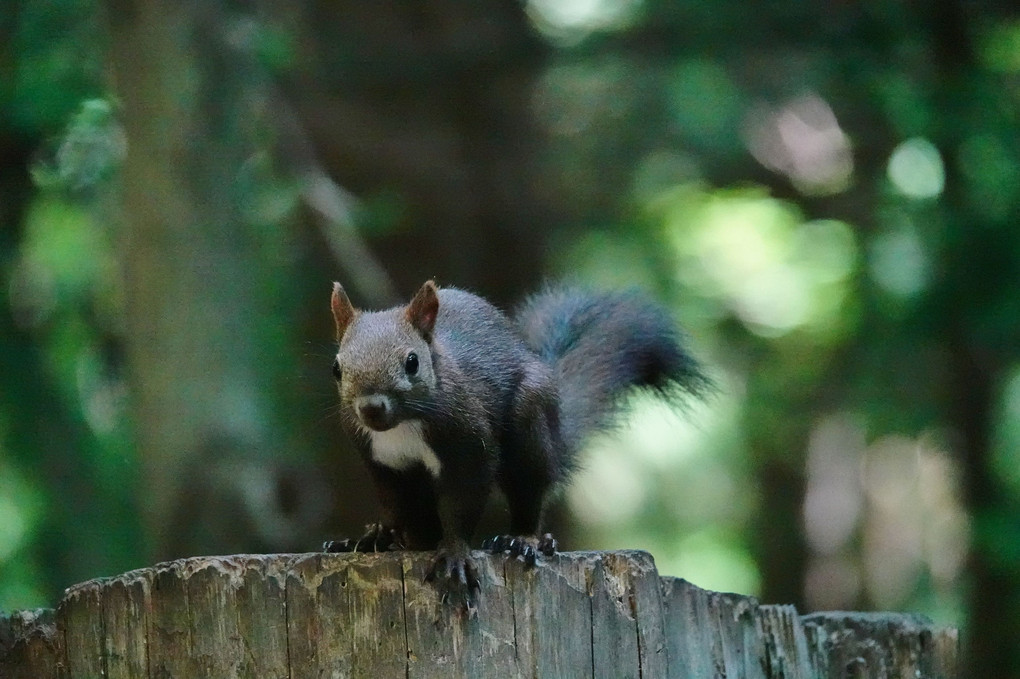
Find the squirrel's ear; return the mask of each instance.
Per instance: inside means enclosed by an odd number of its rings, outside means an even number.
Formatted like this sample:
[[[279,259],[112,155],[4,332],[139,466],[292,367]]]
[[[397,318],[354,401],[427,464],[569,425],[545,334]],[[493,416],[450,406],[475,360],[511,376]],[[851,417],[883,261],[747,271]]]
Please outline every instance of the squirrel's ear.
[[[334,281],[331,299],[331,307],[336,326],[338,343],[342,338],[344,333],[351,322],[355,314],[355,310],[344,290],[340,283]]]
[[[406,319],[424,336],[426,340],[430,340],[434,329],[439,307],[438,291],[434,281],[428,280],[419,290],[411,301],[406,310]]]

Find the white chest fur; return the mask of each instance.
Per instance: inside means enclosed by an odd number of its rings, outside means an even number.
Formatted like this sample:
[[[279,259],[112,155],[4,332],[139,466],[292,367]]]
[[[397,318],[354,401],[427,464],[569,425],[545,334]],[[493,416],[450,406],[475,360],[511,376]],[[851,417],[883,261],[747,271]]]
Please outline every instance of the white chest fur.
[[[403,422],[389,430],[380,432],[370,430],[371,450],[372,458],[381,465],[397,470],[404,470],[417,463],[422,463],[434,478],[438,478],[441,470],[441,463],[433,450],[424,439],[421,420],[411,420]]]

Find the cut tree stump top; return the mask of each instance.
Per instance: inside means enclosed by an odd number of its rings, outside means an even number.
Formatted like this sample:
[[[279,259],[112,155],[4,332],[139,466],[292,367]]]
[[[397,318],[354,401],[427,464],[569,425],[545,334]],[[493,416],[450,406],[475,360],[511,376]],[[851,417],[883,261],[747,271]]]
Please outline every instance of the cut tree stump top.
[[[679,578],[660,576],[647,552],[561,552],[530,571],[515,559],[475,553],[483,587],[477,615],[471,619],[440,600],[435,589],[423,581],[432,553],[240,555],[183,559],[70,587],[56,610],[17,612],[0,618],[0,678],[233,678],[301,679],[307,677],[588,677],[802,679],[856,677],[956,677],[957,633],[918,616],[895,614],[828,613],[799,616],[792,606],[760,605],[751,597],[705,591]]]

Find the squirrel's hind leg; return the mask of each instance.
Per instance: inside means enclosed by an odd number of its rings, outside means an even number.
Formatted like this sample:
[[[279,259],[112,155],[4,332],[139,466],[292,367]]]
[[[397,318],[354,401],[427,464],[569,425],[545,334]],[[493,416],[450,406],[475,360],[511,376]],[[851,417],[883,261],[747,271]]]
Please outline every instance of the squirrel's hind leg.
[[[547,367],[536,362],[529,365],[515,395],[512,419],[516,426],[510,433],[505,444],[499,472],[499,484],[507,500],[510,516],[510,533],[489,538],[483,542],[482,549],[494,554],[504,553],[523,559],[528,566],[534,566],[538,555],[552,556],[558,548],[557,542],[550,533],[541,534],[542,517],[548,492],[565,474],[566,449],[560,428],[558,403]]]

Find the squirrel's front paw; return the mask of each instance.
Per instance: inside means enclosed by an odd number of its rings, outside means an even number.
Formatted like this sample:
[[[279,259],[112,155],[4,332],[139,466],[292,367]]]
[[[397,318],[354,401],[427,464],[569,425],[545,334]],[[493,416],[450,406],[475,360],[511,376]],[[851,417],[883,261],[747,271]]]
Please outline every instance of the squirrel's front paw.
[[[405,549],[401,536],[401,531],[397,528],[379,523],[366,525],[364,535],[356,540],[346,538],[342,540],[326,541],[323,545],[323,551],[330,553],[359,552],[381,552]]]
[[[440,592],[443,602],[464,606],[469,616],[473,616],[476,612],[478,596],[480,592],[480,583],[475,564],[469,555],[467,545],[458,545],[451,547],[439,547],[436,558],[425,577],[425,581],[433,584]]]
[[[538,553],[551,557],[558,549],[558,544],[555,538],[549,532],[539,537],[500,535],[494,536],[483,541],[482,549],[493,554],[506,553],[513,557],[519,557],[524,561],[526,566],[531,567],[535,566]]]

